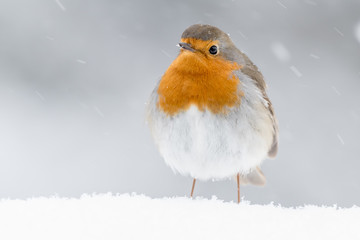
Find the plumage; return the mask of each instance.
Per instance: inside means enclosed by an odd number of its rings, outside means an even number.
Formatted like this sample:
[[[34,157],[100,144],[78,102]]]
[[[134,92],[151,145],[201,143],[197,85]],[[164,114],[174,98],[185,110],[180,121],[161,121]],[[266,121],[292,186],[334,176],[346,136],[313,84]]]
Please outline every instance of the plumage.
[[[196,24],[191,26],[182,33],[181,42],[184,46],[178,56],[170,66],[152,92],[147,108],[147,121],[156,144],[166,163],[176,172],[203,180],[228,178],[240,173],[242,184],[251,183],[257,185],[265,184],[265,178],[259,167],[264,159],[268,157],[275,157],[278,146],[278,129],[277,122],[272,105],[266,93],[266,85],[262,75],[257,68],[246,55],[236,48],[228,35],[217,28],[209,25]],[[212,46],[217,46],[218,54],[212,54],[207,50]]]

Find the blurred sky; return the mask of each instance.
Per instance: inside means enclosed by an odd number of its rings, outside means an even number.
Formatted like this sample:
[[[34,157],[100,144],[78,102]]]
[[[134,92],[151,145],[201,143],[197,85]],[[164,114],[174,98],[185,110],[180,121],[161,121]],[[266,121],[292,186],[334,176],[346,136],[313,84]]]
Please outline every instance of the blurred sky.
[[[40,0],[0,0],[0,198],[24,198],[57,194],[61,196],[77,197],[84,193],[99,193],[111,191],[115,193],[136,192],[155,197],[189,195],[192,179],[175,174],[165,165],[153,143],[145,121],[145,104],[156,83],[178,53],[177,44],[183,31],[193,23],[205,23],[214,25],[229,33],[235,44],[250,57],[262,72],[269,86],[268,91],[280,123],[280,145],[278,158],[265,161],[262,167],[268,181],[265,187],[242,187],[242,196],[254,203],[274,203],[289,206],[309,204],[349,206],[360,205],[360,161],[359,157],[360,113],[360,2],[335,0],[271,1],[214,1],[188,1]],[[197,182],[195,196],[216,196],[227,201],[236,200],[236,181],[225,180],[217,182]]]

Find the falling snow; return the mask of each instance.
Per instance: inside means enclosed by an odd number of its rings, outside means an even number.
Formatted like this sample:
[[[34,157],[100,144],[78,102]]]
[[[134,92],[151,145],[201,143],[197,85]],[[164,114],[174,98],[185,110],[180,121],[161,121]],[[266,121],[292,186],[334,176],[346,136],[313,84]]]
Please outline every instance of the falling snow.
[[[295,66],[291,66],[290,68],[294,73],[296,76],[300,78],[301,76],[302,78],[302,74]]]
[[[47,35],[46,38],[47,39],[51,41],[54,41],[56,39],[54,37],[50,36]]]
[[[311,57],[315,59],[320,59],[320,57],[319,56],[312,53],[311,52],[310,57]]]
[[[64,5],[59,1],[61,0],[55,0],[55,1],[62,11],[66,11],[66,9]]]
[[[360,20],[356,25],[354,31],[355,37],[360,44]]]
[[[205,15],[203,16],[205,16],[210,18],[214,16],[213,14],[207,12],[203,14]]]
[[[38,91],[35,91],[36,95],[43,101],[45,101],[45,97]]]
[[[305,1],[305,2],[310,5],[316,6],[319,5],[315,2],[311,0],[309,0]]]
[[[337,133],[337,137],[339,141],[340,141],[342,145],[345,145],[345,143],[342,137],[338,134]]]
[[[340,36],[344,37],[344,34],[336,27],[334,27],[334,29]]]
[[[103,119],[105,115],[103,113],[99,108],[98,106],[94,105],[93,108],[99,116],[103,117]]]
[[[331,86],[331,87],[337,95],[341,96],[341,94],[335,86]]]
[[[166,56],[170,58],[171,58],[171,55],[166,51],[162,49],[161,48],[161,52]]]
[[[277,2],[278,4],[285,9],[287,9],[287,8],[282,2],[278,1]]]
[[[75,60],[79,63],[84,64],[88,63],[87,62],[83,60],[79,59]]]
[[[271,49],[273,53],[276,57],[279,60],[285,62],[289,61],[291,57],[289,52],[286,47],[282,43],[278,42],[276,42],[271,45]]]
[[[238,31],[238,32],[243,39],[246,40],[249,38],[241,31]]]

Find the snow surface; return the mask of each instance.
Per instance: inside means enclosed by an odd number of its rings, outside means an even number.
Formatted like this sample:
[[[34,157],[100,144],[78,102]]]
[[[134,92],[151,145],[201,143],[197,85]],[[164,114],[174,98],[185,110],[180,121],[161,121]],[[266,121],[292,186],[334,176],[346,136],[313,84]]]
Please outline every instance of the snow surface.
[[[47,198],[37,198],[25,200],[0,200],[0,239],[10,240],[15,239],[88,239],[191,239],[278,239],[318,239],[360,239],[360,208],[356,207],[341,209],[335,206],[329,207],[308,206],[295,208],[285,208],[273,205],[253,205],[248,202],[243,202],[239,205],[232,202],[224,202],[215,198],[210,200],[199,198],[194,200],[184,197],[153,199],[145,196],[132,194],[114,195],[108,194],[100,195],[85,195],[78,199],[71,199],[55,197]]]

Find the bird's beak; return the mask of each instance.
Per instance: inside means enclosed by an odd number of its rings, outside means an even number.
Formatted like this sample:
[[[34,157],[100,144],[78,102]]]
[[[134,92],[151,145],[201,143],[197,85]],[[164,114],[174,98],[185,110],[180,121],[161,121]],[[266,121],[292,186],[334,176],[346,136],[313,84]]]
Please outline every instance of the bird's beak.
[[[183,49],[188,50],[192,52],[196,52],[195,51],[191,46],[190,44],[181,42],[177,45]]]

